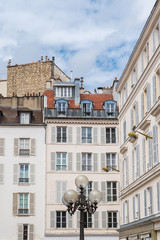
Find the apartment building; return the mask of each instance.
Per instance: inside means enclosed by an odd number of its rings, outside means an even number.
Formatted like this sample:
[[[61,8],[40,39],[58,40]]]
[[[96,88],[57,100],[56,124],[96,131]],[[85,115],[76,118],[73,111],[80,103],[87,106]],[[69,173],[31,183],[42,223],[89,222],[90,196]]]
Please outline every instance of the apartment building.
[[[44,239],[45,220],[45,124],[43,124],[43,117],[41,109],[43,106],[43,97],[5,97],[7,98],[0,97],[0,239],[7,240],[40,240]]]
[[[156,240],[160,239],[160,154],[159,150],[160,148],[160,43],[160,1],[157,0],[138,40],[120,79],[117,91],[119,93],[120,103],[119,123],[120,127],[120,149],[121,189],[120,198],[121,206],[120,227],[119,231],[121,240],[133,240],[137,239],[148,240]]]
[[[120,179],[119,172],[113,171],[109,167],[109,172],[105,172],[102,168],[108,165],[119,170],[119,127],[117,117],[118,113],[117,104],[113,97],[113,93],[101,94],[90,94],[83,91],[82,78],[80,88],[80,79],[75,79],[74,82],[63,83],[61,82],[55,82],[53,90],[47,90],[44,94],[47,98],[47,109],[45,109],[46,137],[46,210],[45,240],[50,240],[54,239],[58,240],[65,239],[79,239],[79,214],[78,210],[72,217],[67,212],[66,206],[62,202],[63,193],[68,189],[73,189],[77,190],[75,184],[75,178],[79,175],[86,175],[89,180],[89,184],[85,191],[86,197],[92,189],[99,189],[103,194],[102,202],[98,205],[98,209],[93,215],[85,213],[85,239],[101,239],[118,240],[118,234],[117,229],[119,226],[119,183]],[[115,80],[115,85],[118,83]]]

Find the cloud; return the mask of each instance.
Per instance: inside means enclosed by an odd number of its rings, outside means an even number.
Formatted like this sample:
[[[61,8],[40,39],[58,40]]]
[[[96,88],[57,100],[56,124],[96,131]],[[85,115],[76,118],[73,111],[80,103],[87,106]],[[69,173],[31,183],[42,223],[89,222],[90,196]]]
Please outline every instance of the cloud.
[[[124,0],[75,0],[33,0],[13,0],[0,0],[0,7],[1,12],[0,19],[0,53],[0,77],[4,77],[5,65],[7,65],[8,57],[12,58],[12,64],[18,64],[30,62],[39,59],[41,55],[48,55],[51,59],[52,55],[56,57],[56,64],[69,76],[72,69],[74,78],[83,76],[85,80],[84,85],[91,90],[100,86],[112,85],[112,82],[115,76],[119,78],[125,66],[136,41],[148,17],[156,0],[136,0],[132,1]]]

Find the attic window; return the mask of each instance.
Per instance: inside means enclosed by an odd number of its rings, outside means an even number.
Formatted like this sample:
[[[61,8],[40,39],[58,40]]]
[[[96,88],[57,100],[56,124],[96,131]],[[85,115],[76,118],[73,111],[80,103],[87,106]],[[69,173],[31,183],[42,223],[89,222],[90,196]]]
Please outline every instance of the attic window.
[[[20,115],[20,124],[30,124],[30,119],[31,115],[30,117],[30,112],[21,112]]]
[[[116,102],[112,101],[107,101],[105,104],[105,108],[107,118],[108,117],[115,117],[116,106]]]

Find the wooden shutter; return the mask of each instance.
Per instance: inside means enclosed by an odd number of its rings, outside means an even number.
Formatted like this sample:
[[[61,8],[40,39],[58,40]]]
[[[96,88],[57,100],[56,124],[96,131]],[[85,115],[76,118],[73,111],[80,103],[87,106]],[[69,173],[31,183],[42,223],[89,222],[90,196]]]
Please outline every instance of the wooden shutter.
[[[81,143],[81,128],[79,127],[77,127],[77,142],[78,144]]]
[[[117,227],[119,230],[120,226],[120,212],[118,210],[117,215]]]
[[[107,166],[106,165],[106,159],[105,158],[106,154],[105,153],[101,153],[101,170],[103,173],[103,167]]]
[[[93,170],[94,172],[98,172],[98,154],[97,153],[93,153]]]
[[[146,140],[148,141],[148,150],[149,164],[149,169],[153,168],[152,167],[152,141],[154,140],[151,139]],[[148,135],[151,136],[151,132],[149,132]]]
[[[18,240],[23,240],[23,224],[18,224]]]
[[[117,158],[117,168],[120,172],[120,163],[119,154],[118,152],[116,156]]]
[[[82,166],[80,157],[80,153],[76,153],[76,169],[77,171],[81,171],[82,167],[80,166]]]
[[[93,184],[94,184],[93,188],[95,189],[93,190],[98,190],[98,182],[94,182]]]
[[[13,183],[16,184],[19,182],[18,179],[18,171],[19,165],[18,164],[14,164],[13,167]]]
[[[158,142],[157,138],[157,134],[158,130],[156,125],[154,125],[153,128],[153,162],[155,166],[158,162],[158,143],[157,140]]]
[[[50,211],[50,228],[53,229],[55,228],[55,211]]]
[[[119,143],[119,128],[117,126],[116,131],[116,143]]]
[[[69,152],[68,155],[68,171],[72,171],[72,152]]]
[[[68,143],[72,143],[72,127],[68,127]]]
[[[154,73],[152,80],[153,86],[153,106],[155,104],[156,100],[156,77]]]
[[[120,201],[120,182],[117,182],[117,201]]]
[[[4,138],[0,138],[0,156],[4,156],[5,155],[4,152]]]
[[[102,211],[102,228],[107,228],[107,224],[106,213],[105,211]]]
[[[141,70],[143,74],[144,68],[144,60],[143,62],[144,55],[144,51],[142,51],[141,56]]]
[[[127,223],[129,223],[129,200],[127,200]]]
[[[146,171],[146,159],[145,146],[145,138],[143,138],[142,141],[142,152],[143,166],[143,175]]]
[[[106,143],[105,139],[106,141],[105,137],[105,134],[106,132],[104,127],[101,127],[101,144],[105,144]]]
[[[53,126],[51,128],[51,143],[55,143],[56,141],[56,128],[57,127]]]
[[[61,202],[61,198],[62,188],[62,181],[56,181],[56,202],[59,203]]]
[[[93,143],[96,144],[98,143],[98,129],[99,128],[95,127],[93,129]]]
[[[4,182],[4,165],[2,164],[0,164],[0,184],[3,184]]]
[[[68,228],[72,229],[73,225],[72,222],[73,216],[72,216],[68,213],[67,212],[68,218]]]
[[[99,212],[96,211],[94,214],[94,228],[99,228],[99,217],[98,219]]]
[[[155,29],[154,29],[152,34],[153,38],[153,53],[154,53],[156,48],[155,37]]]
[[[147,193],[145,188],[144,193],[144,216],[147,216]]]
[[[17,215],[18,211],[18,194],[17,193],[13,193],[13,206],[12,211],[13,209],[13,215]]]
[[[135,220],[135,197],[134,195],[132,199],[133,203],[133,220]]]
[[[136,63],[135,68],[135,78],[137,84],[138,81],[138,65]]]
[[[157,209],[159,213],[160,211],[160,181],[158,182],[157,183]]]
[[[106,202],[106,182],[101,182],[101,186],[102,198],[102,202]]]
[[[137,126],[139,122],[138,109],[138,102],[136,100],[135,107],[135,122],[136,126]]]
[[[151,111],[150,110],[150,84],[148,84],[147,87],[147,112]]]
[[[62,187],[61,196],[60,203],[62,203],[62,199],[64,195],[65,191],[66,193],[67,187],[67,182],[66,181],[62,181]]]
[[[78,209],[77,214],[77,227],[79,230],[80,226],[80,211]]]
[[[56,153],[55,152],[51,152],[51,170],[55,171],[55,164],[56,166],[55,161],[55,157]]]
[[[140,219],[140,194],[137,194],[137,200],[138,210],[137,208],[138,212],[138,219]]]
[[[137,172],[136,177],[139,178],[140,174],[140,165],[139,152],[139,145],[137,145],[136,148],[136,170]]]
[[[133,109],[130,109],[130,129],[132,133],[133,130]]]
[[[34,226],[35,225],[31,224],[29,226],[29,240],[33,240],[34,238]]]
[[[35,139],[31,139],[31,154],[32,156],[36,155],[36,140]]]
[[[135,167],[134,154],[134,150],[132,150],[132,179],[133,183],[135,179]]]
[[[152,191],[152,187],[151,185],[149,189],[150,197],[149,195],[150,201],[150,214],[154,213],[153,212],[153,196]]]
[[[125,202],[123,202],[123,224],[125,224]]]
[[[14,141],[14,156],[18,156],[19,154],[19,148],[18,144],[19,144],[18,138],[15,138]]]
[[[126,186],[128,186],[129,182],[129,173],[128,160],[128,155],[126,158]]]
[[[32,184],[36,183],[35,182],[35,164],[30,164],[30,177],[29,182]]]
[[[144,93],[142,91],[141,96],[141,121],[143,119],[144,115]]]
[[[30,193],[30,215],[34,215],[34,211],[35,199],[35,194],[34,193]]]

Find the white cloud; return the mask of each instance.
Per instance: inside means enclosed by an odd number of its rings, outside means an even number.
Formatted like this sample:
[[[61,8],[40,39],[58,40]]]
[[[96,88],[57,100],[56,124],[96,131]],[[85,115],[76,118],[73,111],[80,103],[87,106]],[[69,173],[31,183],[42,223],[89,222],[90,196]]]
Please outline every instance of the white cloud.
[[[73,70],[73,77],[79,77],[83,76],[85,80],[84,84],[91,89],[101,86],[112,85],[111,83],[115,76],[120,77],[121,73],[134,46],[135,42],[138,38],[143,26],[149,15],[156,0],[136,0],[132,1],[124,0],[97,0],[93,1],[89,0],[33,0],[13,0],[0,0],[0,7],[1,12],[0,19],[0,48],[1,52],[0,57],[0,71],[0,78],[4,73],[4,65],[7,64],[7,57],[11,56],[13,63],[19,64],[39,59],[41,55],[55,56],[57,65],[68,74]]]

